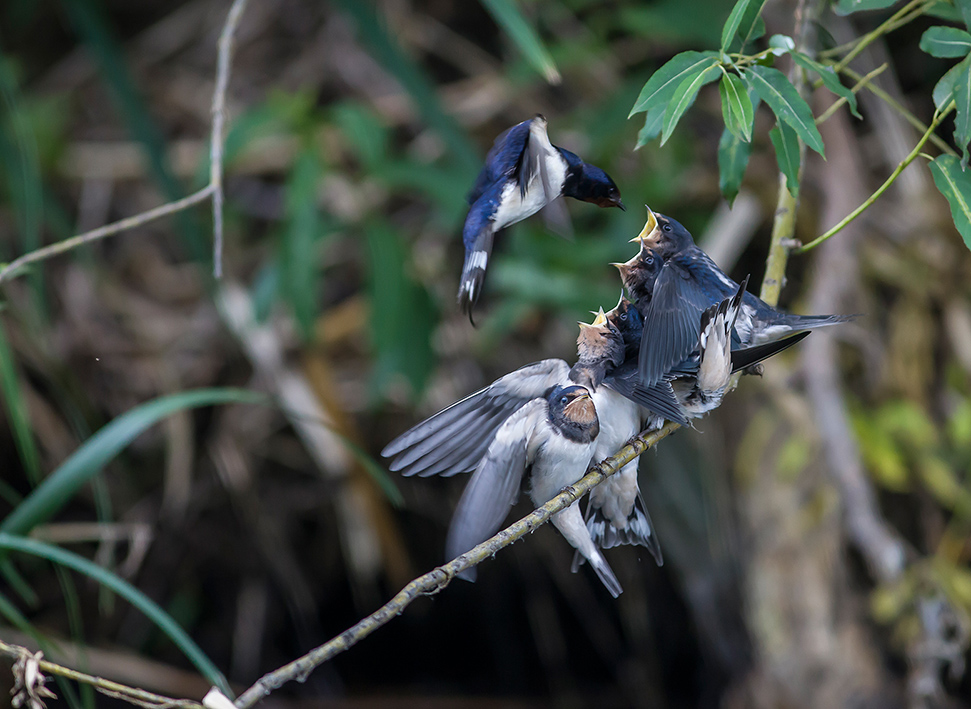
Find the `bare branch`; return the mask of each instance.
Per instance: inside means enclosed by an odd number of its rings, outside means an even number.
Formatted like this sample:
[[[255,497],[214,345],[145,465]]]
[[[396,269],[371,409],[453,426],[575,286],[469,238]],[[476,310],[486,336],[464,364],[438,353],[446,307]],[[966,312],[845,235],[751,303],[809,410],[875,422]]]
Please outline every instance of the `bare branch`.
[[[0,283],[11,278],[21,275],[22,269],[30,263],[41,261],[74,249],[82,245],[128,230],[138,227],[162,217],[184,210],[209,198],[213,191],[212,185],[208,185],[197,192],[174,202],[168,203],[147,211],[63,240],[23,255],[0,268]]]
[[[339,635],[301,657],[276,670],[265,675],[234,702],[238,709],[247,709],[287,682],[303,679],[316,668],[336,655],[348,649],[397,616],[416,599],[423,595],[432,595],[444,589],[459,572],[476,566],[534,530],[549,520],[551,516],[575,503],[580,497],[680,427],[676,424],[670,423],[658,431],[643,432],[615,455],[592,467],[582,479],[568,487],[544,505],[468,552],[410,582],[386,604]]]
[[[196,701],[184,699],[175,699],[128,686],[102,678],[90,675],[41,659],[38,667],[45,673],[64,677],[79,683],[90,685],[103,694],[128,702],[137,706],[155,709],[203,709],[203,705]],[[0,654],[15,660],[25,657],[30,657],[34,654],[25,647],[9,644],[0,640]]]
[[[226,95],[230,72],[234,35],[248,0],[235,0],[229,12],[218,43],[217,78],[212,105],[212,133],[210,151],[210,186],[213,190],[213,276],[218,279],[222,277],[223,221],[223,160],[225,111]]]

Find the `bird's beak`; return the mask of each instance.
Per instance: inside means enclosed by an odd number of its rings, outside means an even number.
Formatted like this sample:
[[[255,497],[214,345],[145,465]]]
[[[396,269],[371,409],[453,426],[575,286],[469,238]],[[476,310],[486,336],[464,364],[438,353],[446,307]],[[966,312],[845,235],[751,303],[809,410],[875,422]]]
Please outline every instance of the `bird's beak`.
[[[618,198],[615,203],[615,206],[619,208],[622,211],[626,212],[626,208],[622,201]]]
[[[598,312],[594,321],[591,326],[594,327],[602,327],[606,325],[607,321],[606,316],[604,312],[602,306]]]
[[[658,228],[658,224],[656,216],[649,206],[645,205],[648,215],[647,220],[644,226],[638,236],[630,240],[630,243],[644,241],[653,241],[657,239],[653,235]]]

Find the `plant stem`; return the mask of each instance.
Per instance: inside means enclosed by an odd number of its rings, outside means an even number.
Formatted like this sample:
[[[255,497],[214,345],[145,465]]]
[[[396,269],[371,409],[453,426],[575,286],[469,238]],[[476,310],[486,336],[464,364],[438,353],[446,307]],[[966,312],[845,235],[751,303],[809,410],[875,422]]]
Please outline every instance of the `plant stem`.
[[[874,84],[868,84],[866,88],[874,95],[893,109],[911,125],[923,133],[927,132],[928,126],[924,123],[886,91]],[[941,138],[935,134],[931,134],[930,140],[938,149],[947,154],[957,157],[957,152]],[[854,81],[861,81],[863,77],[850,68],[844,67],[841,72]]]
[[[938,113],[917,144],[908,156],[903,159],[883,184],[865,201],[861,205],[828,231],[807,244],[795,249],[794,253],[805,253],[827,240],[840,231],[853,221],[868,208],[885,192],[901,173],[920,153],[923,146],[930,138],[933,132],[946,116],[954,109],[953,100],[945,110]]]
[[[865,87],[877,76],[887,69],[889,65],[886,62],[863,77],[858,79],[856,84],[851,89],[852,93],[855,94]],[[828,109],[815,120],[817,126],[823,123],[827,120],[849,100],[844,97],[840,97],[832,103]],[[818,88],[814,83],[813,88]]]

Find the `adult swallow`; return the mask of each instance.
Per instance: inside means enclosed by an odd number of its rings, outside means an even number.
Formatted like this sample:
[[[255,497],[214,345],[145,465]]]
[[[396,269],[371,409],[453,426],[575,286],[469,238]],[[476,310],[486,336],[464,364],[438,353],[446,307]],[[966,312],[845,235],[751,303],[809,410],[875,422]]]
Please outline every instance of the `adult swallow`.
[[[687,422],[669,382],[663,381],[635,392],[637,369],[636,359],[627,355],[627,345],[618,329],[599,319],[592,325],[582,325],[578,341],[578,361],[572,367],[560,359],[549,359],[524,366],[419,423],[389,443],[381,452],[382,456],[392,458],[389,469],[410,476],[452,475],[473,470],[478,464],[498,430],[508,418],[529,401],[544,396],[551,387],[578,384],[585,386],[598,397],[603,384],[660,416],[683,423]]]
[[[447,537],[446,550],[449,559],[465,553],[497,532],[519,495],[524,474],[529,470],[530,496],[534,506],[542,506],[565,488],[582,478],[593,459],[600,427],[597,410],[589,391],[584,387],[572,385],[565,387],[554,387],[546,397],[531,400],[502,424],[465,489],[454,514]],[[552,516],[551,522],[575,549],[589,562],[608,591],[616,598],[623,590],[597,545],[593,542],[581,516],[578,505],[574,504]],[[459,574],[469,580],[475,580],[475,568]]]
[[[666,326],[660,331],[672,339],[664,345],[664,349],[670,346],[670,357],[676,360],[686,355],[695,344],[697,317],[708,308],[734,295],[739,285],[722,271],[704,251],[694,244],[691,234],[677,221],[662,214],[655,214],[648,208],[648,219],[637,240],[641,242],[641,250],[636,259],[646,252],[662,260],[663,266],[656,276],[655,291],[662,290],[667,298],[668,308],[656,312]],[[783,312],[769,305],[751,293],[744,292],[735,326],[739,344],[743,346],[759,345],[779,339],[791,333],[846,322],[856,316],[836,315],[796,315]],[[642,359],[642,375],[651,374],[646,381],[658,375],[665,359]],[[652,271],[631,267],[628,288],[637,298],[638,278],[642,273],[650,279]],[[660,322],[645,318],[645,327],[653,333]],[[662,341],[656,335],[650,340],[656,343]]]
[[[605,207],[623,207],[619,191],[612,179],[601,169],[584,162],[574,153],[551,144],[547,132],[547,120],[538,115],[507,130],[497,138],[468,198],[470,206],[463,229],[465,257],[458,295],[460,307],[471,319],[471,311],[480,295],[492,248],[495,233],[534,214],[563,195]]]

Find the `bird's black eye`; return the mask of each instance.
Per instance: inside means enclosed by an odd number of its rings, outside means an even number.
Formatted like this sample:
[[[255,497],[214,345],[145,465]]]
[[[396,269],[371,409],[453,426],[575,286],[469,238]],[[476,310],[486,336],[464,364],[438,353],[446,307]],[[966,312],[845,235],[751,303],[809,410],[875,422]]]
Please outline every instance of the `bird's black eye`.
[[[666,223],[662,225],[662,230],[668,232],[669,232],[673,229],[669,223]]]
[[[644,259],[644,260],[647,265],[653,265],[654,261],[654,257],[649,255]]]
[[[568,402],[569,398],[565,395],[560,398],[560,403],[565,404]]]

